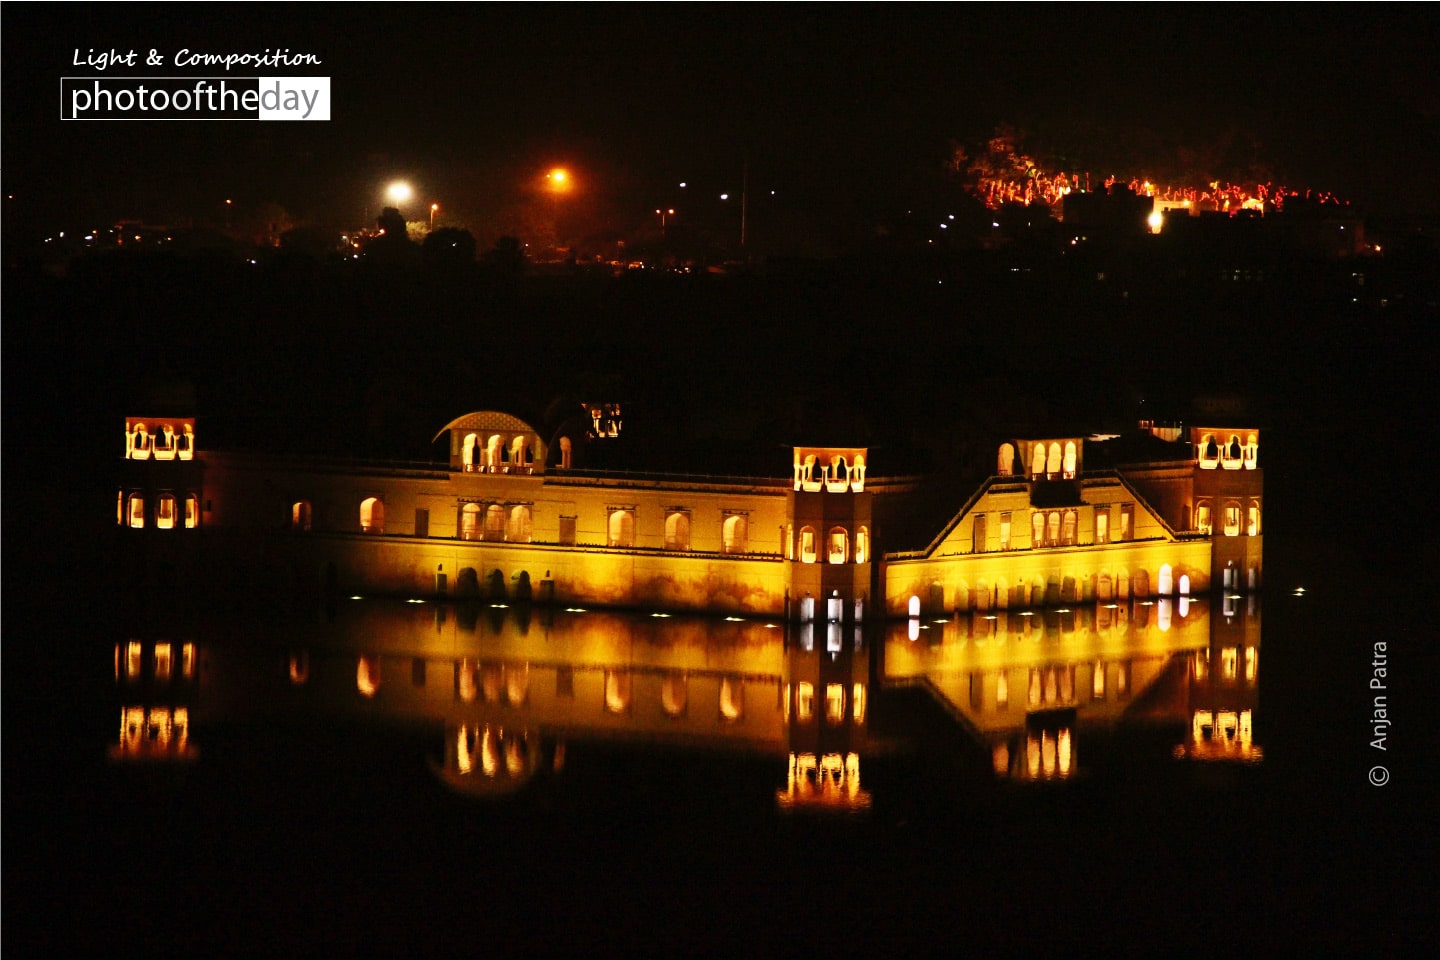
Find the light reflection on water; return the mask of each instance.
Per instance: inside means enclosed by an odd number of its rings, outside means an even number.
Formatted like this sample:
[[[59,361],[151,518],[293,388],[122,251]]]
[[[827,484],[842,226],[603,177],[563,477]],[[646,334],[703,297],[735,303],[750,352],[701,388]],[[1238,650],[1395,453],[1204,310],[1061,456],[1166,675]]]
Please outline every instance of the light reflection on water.
[[[128,636],[114,647],[121,730],[109,743],[114,761],[203,763],[207,727],[254,730],[256,742],[281,718],[293,729],[359,722],[431,730],[428,767],[448,787],[473,797],[521,794],[537,779],[566,790],[567,760],[604,748],[698,758],[735,757],[772,771],[775,810],[866,811],[876,796],[872,762],[940,766],[977,780],[1062,781],[1089,773],[1088,752],[1128,729],[1166,732],[1164,752],[1126,758],[1138,763],[1181,761],[1259,762],[1263,752],[1255,736],[1260,636],[1259,608],[1253,599],[1213,609],[1206,600],[1109,603],[1071,608],[959,614],[949,620],[869,624],[791,623],[636,614],[373,601],[343,604],[313,622],[266,627],[260,637],[242,623],[213,623],[193,637]],[[917,717],[917,691],[948,726],[953,763],[938,757],[936,723]]]

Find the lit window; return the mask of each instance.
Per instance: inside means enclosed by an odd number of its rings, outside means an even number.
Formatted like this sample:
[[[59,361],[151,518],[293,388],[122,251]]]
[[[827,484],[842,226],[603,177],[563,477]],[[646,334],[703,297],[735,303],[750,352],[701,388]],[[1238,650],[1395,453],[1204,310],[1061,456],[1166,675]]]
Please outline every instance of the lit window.
[[[1053,479],[1057,478],[1061,475],[1062,467],[1062,455],[1061,448],[1058,442],[1052,442],[1049,447],[1046,469],[1046,473],[1047,479]]]
[[[1015,452],[1014,448],[1010,443],[1005,443],[1000,446],[998,454],[997,472],[999,476],[1008,477],[1012,475]]]
[[[634,543],[634,512],[624,509],[615,509],[610,512],[608,526],[608,544],[612,547],[632,547]]]
[[[1121,508],[1120,541],[1128,541],[1132,539],[1134,530],[1134,507],[1133,503],[1123,503]]]
[[[1233,647],[1227,647],[1222,649],[1221,656],[1221,671],[1223,679],[1228,680],[1234,680],[1236,677],[1237,663],[1237,648]]]
[[[380,663],[378,657],[370,655],[363,655],[358,658],[356,679],[357,689],[363,696],[372,697],[377,693],[380,683]]]
[[[291,511],[291,529],[298,531],[309,531],[312,526],[312,505],[307,501],[302,500],[292,504]]]
[[[1063,479],[1075,479],[1077,470],[1077,449],[1074,441],[1068,441],[1065,445],[1063,457]]]
[[[996,696],[996,707],[1002,709],[1008,706],[1008,675],[1002,671],[997,675]]]
[[[126,657],[126,676],[131,680],[139,677],[141,669],[142,647],[141,643],[130,640],[127,644]]]
[[[1251,500],[1247,508],[1246,531],[1246,536],[1259,536],[1260,528],[1259,502]]]
[[[1032,547],[1038,548],[1045,545],[1044,536],[1045,517],[1043,513],[1036,512],[1032,514]]]
[[[129,526],[136,529],[145,527],[145,516],[144,497],[137,493],[131,495],[128,501],[129,509]]]
[[[999,550],[1004,551],[1010,550],[1011,545],[1011,514],[1007,512],[1001,514],[1000,527],[1000,537]]]
[[[730,515],[724,520],[722,549],[726,554],[737,554],[746,552],[748,536],[748,519],[742,515]]]
[[[1195,509],[1195,529],[1200,532],[1208,534],[1212,532],[1212,525],[1211,506],[1209,501],[1202,500],[1197,503]]]
[[[375,534],[383,533],[384,519],[384,509],[383,504],[379,499],[372,497],[364,500],[360,507],[360,520],[361,532]]]
[[[491,504],[486,507],[483,526],[483,539],[489,541],[499,541],[504,539],[506,520],[506,512],[504,507],[499,504]]]
[[[193,494],[187,494],[185,501],[185,528],[192,529],[198,527],[199,521],[199,502],[197,496]]]
[[[845,713],[844,706],[844,685],[839,683],[831,683],[826,686],[826,721],[831,724],[838,724],[843,722]]]
[[[854,683],[852,691],[853,717],[856,724],[864,723],[866,706],[866,696],[865,685],[862,683]]]
[[[1044,475],[1046,460],[1045,448],[1043,444],[1037,442],[1034,446],[1032,451],[1031,466],[1031,473],[1032,479],[1038,479]]]
[[[508,522],[505,539],[512,542],[527,543],[532,540],[532,530],[531,511],[528,505],[520,504],[512,507],[509,514]]]
[[[1224,536],[1236,536],[1240,534],[1241,520],[1241,512],[1239,504],[1233,501],[1226,504],[1224,518]]]
[[[1105,695],[1106,684],[1105,677],[1105,667],[1103,662],[1095,662],[1092,677],[1092,697],[1095,699],[1103,699]]]
[[[1095,506],[1095,543],[1100,544],[1105,544],[1109,542],[1109,504]]]
[[[1066,510],[1063,514],[1063,525],[1061,535],[1061,543],[1064,545],[1074,545],[1076,541],[1077,515],[1076,510]]]
[[[681,511],[674,511],[667,515],[665,529],[665,549],[676,551],[688,551],[690,547],[690,519],[688,513]]]
[[[478,504],[472,503],[465,503],[461,509],[460,526],[460,540],[480,540],[480,508]]]
[[[117,491],[117,525],[123,525],[125,516],[125,496],[123,490]]]
[[[827,561],[831,564],[842,564],[846,562],[848,554],[848,533],[844,528],[836,526],[829,531]]]
[[[814,528],[808,525],[803,527],[800,532],[800,560],[804,563],[816,563],[816,534]]]
[[[150,440],[145,424],[137,424],[130,435],[129,457],[133,459],[148,459],[150,455]]]
[[[855,561],[858,564],[869,562],[869,538],[868,527],[863,525],[858,528],[856,536]]]
[[[1060,525],[1061,517],[1059,511],[1051,511],[1047,516],[1046,520],[1045,543],[1046,546],[1053,546],[1059,543],[1060,537]]]
[[[181,656],[181,672],[183,677],[187,679],[193,678],[195,667],[195,647],[194,643],[186,643],[182,645]]]
[[[156,644],[154,649],[155,667],[154,673],[157,680],[168,681],[171,676],[173,667],[171,643],[166,642]]]
[[[167,493],[161,495],[157,500],[156,523],[157,529],[173,529],[175,525],[176,513],[176,501],[173,495]]]

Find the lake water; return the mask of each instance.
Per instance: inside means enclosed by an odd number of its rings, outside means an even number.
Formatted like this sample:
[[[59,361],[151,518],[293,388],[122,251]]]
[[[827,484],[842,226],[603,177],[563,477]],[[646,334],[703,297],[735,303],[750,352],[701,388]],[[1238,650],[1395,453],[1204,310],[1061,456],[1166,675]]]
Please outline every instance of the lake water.
[[[1432,773],[1412,744],[1385,755],[1368,746],[1372,641],[1407,635],[1396,614],[1295,593],[1289,570],[1264,597],[1107,605],[865,625],[811,624],[369,600],[280,613],[241,601],[191,609],[70,610],[12,604],[7,610],[5,946],[19,955],[242,955],[493,954],[790,956],[808,950],[867,956],[969,952],[1148,954],[1165,945],[1219,944],[1244,953],[1299,943],[1338,949],[1386,942],[1373,919],[1387,916],[1391,931],[1423,929],[1429,907],[1393,892],[1424,889],[1432,868],[1404,813]],[[1376,756],[1392,764],[1395,781],[1380,789],[1366,781]]]

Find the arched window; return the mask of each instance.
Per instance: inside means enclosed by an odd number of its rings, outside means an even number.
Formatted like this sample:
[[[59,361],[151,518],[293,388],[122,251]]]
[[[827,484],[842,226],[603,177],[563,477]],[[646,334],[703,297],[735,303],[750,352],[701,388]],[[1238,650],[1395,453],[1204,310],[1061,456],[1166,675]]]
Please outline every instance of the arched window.
[[[844,527],[836,526],[829,530],[827,556],[827,562],[833,564],[842,564],[846,562],[848,557],[848,533]]]
[[[687,512],[681,511],[673,511],[667,515],[665,527],[665,549],[677,551],[688,551],[690,547],[690,518]]]
[[[508,542],[527,543],[532,540],[532,523],[530,506],[523,504],[516,504],[510,508],[505,538]]]
[[[1213,519],[1211,513],[1211,503],[1207,500],[1201,500],[1196,502],[1194,521],[1196,531],[1208,534],[1212,532]]]
[[[1251,499],[1247,507],[1246,536],[1257,536],[1260,532],[1260,506],[1259,501]]]
[[[908,605],[908,616],[914,618],[919,616],[921,611],[921,601],[918,595],[913,595],[909,598]]]
[[[166,423],[154,437],[154,451],[156,460],[169,460],[174,459],[176,447],[176,438],[173,426]]]
[[[1109,527],[1110,511],[1109,504],[1095,505],[1095,514],[1094,518],[1095,528],[1095,544],[1105,544],[1109,542]]]
[[[290,528],[295,531],[302,532],[310,531],[312,527],[312,506],[310,502],[305,500],[300,500],[292,504],[290,514]]]
[[[800,559],[802,563],[816,563],[816,532],[813,527],[806,525],[800,530]]]
[[[480,506],[475,503],[466,503],[461,507],[459,539],[472,541],[481,539],[480,520]]]
[[[169,493],[160,494],[157,502],[156,517],[156,529],[174,529],[177,511],[175,497]]]
[[[869,538],[868,527],[862,525],[857,529],[855,551],[855,562],[858,564],[869,562]]]
[[[732,722],[739,720],[743,716],[744,708],[744,694],[743,681],[737,678],[725,677],[721,682],[719,705],[722,718]]]
[[[634,513],[626,509],[615,509],[610,512],[608,527],[608,544],[612,547],[632,547],[634,543]]]
[[[462,461],[464,472],[474,472],[479,464],[477,463],[480,451],[479,438],[476,434],[470,433],[464,437],[462,445]]]
[[[1213,469],[1219,462],[1219,447],[1213,435],[1207,433],[1201,440],[1198,453],[1199,464],[1202,469]]]
[[[496,434],[490,436],[486,443],[485,455],[483,467],[487,472],[498,472],[502,457],[502,439],[500,435]]]
[[[1045,542],[1047,546],[1056,546],[1060,541],[1060,529],[1061,515],[1059,511],[1052,511],[1048,513],[1046,520],[1046,531]]]
[[[148,459],[150,455],[150,439],[145,424],[136,424],[130,435],[129,454],[130,459]]]
[[[1251,470],[1256,469],[1258,456],[1258,437],[1252,433],[1247,436],[1244,452],[1244,468]]]
[[[1031,461],[1031,473],[1032,479],[1039,479],[1045,472],[1046,457],[1044,444],[1038,442],[1033,446]]]
[[[1225,469],[1239,469],[1243,463],[1243,455],[1242,446],[1239,436],[1232,434],[1229,439],[1223,452],[1223,460]]]
[[[513,438],[510,447],[510,461],[512,465],[512,472],[522,472],[531,460],[526,439],[523,435]]]
[[[193,457],[194,445],[194,437],[192,425],[185,424],[179,440],[178,455],[181,460],[191,460]]]
[[[1096,583],[1096,601],[1107,602],[1113,600],[1113,588],[1111,575],[1107,572],[1103,572],[1098,575]]]
[[[1158,593],[1162,596],[1169,596],[1173,591],[1173,578],[1172,569],[1169,564],[1164,564],[1160,567],[1158,581]]]
[[[866,467],[866,460],[864,454],[856,454],[854,458],[854,462],[850,477],[851,492],[863,492]]]
[[[560,461],[559,465],[560,469],[571,469],[572,465],[572,442],[570,436],[562,436],[559,441],[560,451]]]
[[[1189,576],[1183,573],[1178,580],[1178,592],[1181,597],[1188,597],[1190,593],[1190,589],[1191,585]]]
[[[362,532],[366,533],[377,534],[383,533],[384,523],[384,505],[379,499],[372,497],[362,501],[360,508],[360,524]]]
[[[185,509],[184,524],[187,529],[193,529],[198,527],[199,523],[199,505],[198,496],[194,494],[187,494],[184,501]]]
[[[504,538],[506,515],[505,508],[501,505],[492,503],[487,506],[484,514],[483,539],[487,541],[499,541]]]
[[[843,723],[845,716],[845,696],[844,685],[839,683],[832,683],[826,685],[826,722],[832,725],[837,725]]]
[[[1046,467],[1046,473],[1047,479],[1053,479],[1057,478],[1061,475],[1062,465],[1062,455],[1061,448],[1058,442],[1051,442],[1049,449]]]
[[[1075,479],[1077,470],[1077,449],[1074,441],[1067,441],[1064,448],[1063,459],[1063,478],[1068,479]]]
[[[1064,545],[1074,545],[1076,542],[1076,532],[1078,519],[1076,510],[1068,509],[1064,511],[1062,519],[1061,542]]]
[[[128,498],[128,514],[130,527],[139,529],[145,527],[145,508],[143,495],[135,493]]]
[[[748,518],[742,515],[730,515],[724,521],[722,547],[723,551],[728,554],[738,554],[746,552],[748,544]]]
[[[998,452],[997,473],[999,476],[1006,477],[1012,476],[1015,453],[1014,446],[1007,442],[1001,445]]]
[[[1224,528],[1223,532],[1225,536],[1238,536],[1241,528],[1241,511],[1239,503],[1235,501],[1230,501],[1225,504],[1224,523]]]
[[[117,525],[123,526],[125,521],[125,496],[123,490],[117,491]]]
[[[1032,514],[1032,547],[1038,548],[1045,545],[1044,531],[1045,523],[1045,515],[1039,511]]]

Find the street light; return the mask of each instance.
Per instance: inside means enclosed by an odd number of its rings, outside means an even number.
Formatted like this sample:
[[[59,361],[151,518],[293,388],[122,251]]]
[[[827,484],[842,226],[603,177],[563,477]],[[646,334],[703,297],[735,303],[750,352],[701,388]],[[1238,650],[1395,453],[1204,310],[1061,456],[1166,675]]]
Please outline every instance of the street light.
[[[671,208],[669,209],[656,209],[655,212],[660,218],[662,229],[662,238],[666,237],[666,228],[667,218],[675,215],[675,210]]]
[[[429,230],[433,233],[435,215],[439,208],[438,203],[432,202],[430,209]]]
[[[413,195],[413,191],[410,185],[403,181],[394,181],[387,187],[386,194],[388,199],[397,206],[410,200]]]

